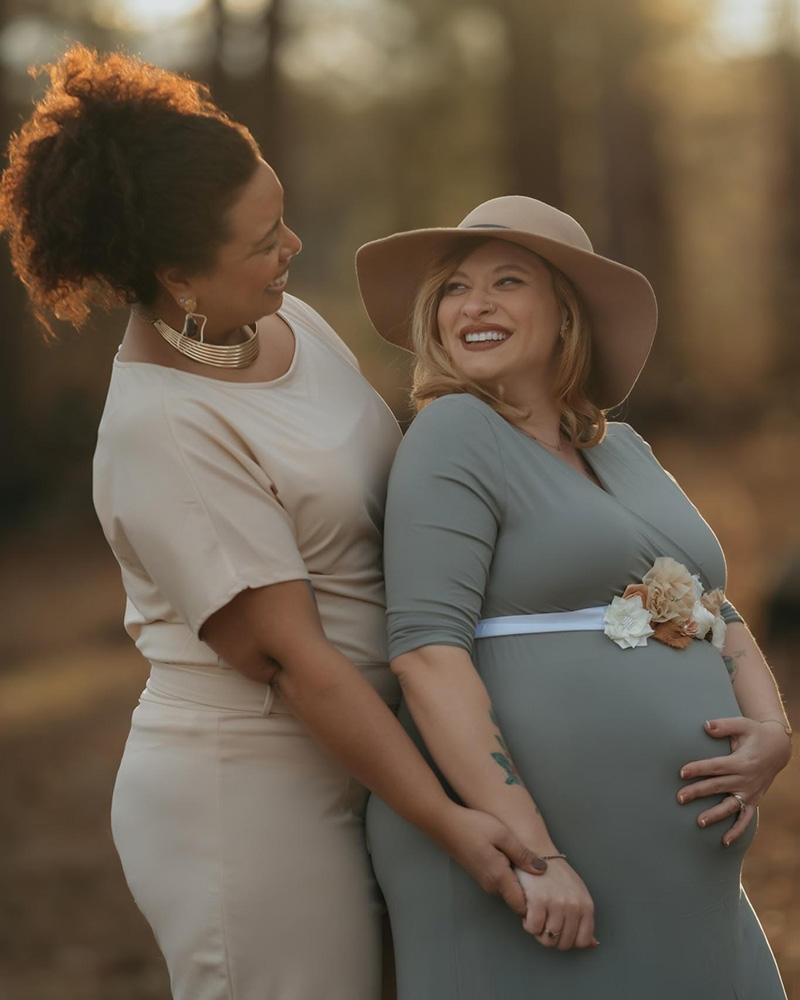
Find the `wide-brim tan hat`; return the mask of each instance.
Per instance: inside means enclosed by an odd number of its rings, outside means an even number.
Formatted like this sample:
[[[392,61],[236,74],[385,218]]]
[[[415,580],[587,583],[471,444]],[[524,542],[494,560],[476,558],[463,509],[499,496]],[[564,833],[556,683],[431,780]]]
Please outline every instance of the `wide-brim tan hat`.
[[[411,319],[418,288],[431,269],[461,239],[483,235],[512,242],[537,253],[569,277],[588,310],[592,332],[592,370],[590,392],[593,402],[605,410],[619,405],[629,395],[645,363],[654,339],[657,323],[657,304],[651,284],[640,272],[595,253],[586,232],[572,217],[538,200],[522,196],[505,196],[486,201],[471,212],[456,228],[436,228],[403,232],[363,245],[356,254],[356,268],[363,302],[376,331],[387,341],[411,351]]]

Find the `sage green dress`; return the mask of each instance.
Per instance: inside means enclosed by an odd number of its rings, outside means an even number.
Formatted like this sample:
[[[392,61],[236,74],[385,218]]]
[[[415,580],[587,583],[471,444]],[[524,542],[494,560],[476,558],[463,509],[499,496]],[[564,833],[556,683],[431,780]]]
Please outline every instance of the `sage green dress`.
[[[472,640],[479,618],[563,611],[604,605],[642,578],[658,556],[671,556],[699,575],[706,590],[725,586],[725,561],[715,535],[642,438],[626,423],[610,423],[605,439],[586,454],[603,490],[471,395],[450,395],[430,404],[418,415],[400,448],[390,479],[385,526],[385,560],[391,657],[430,644],[455,645],[471,652],[518,770],[542,812],[554,840],[585,881],[595,901],[598,949],[561,952],[539,946],[500,899],[488,896],[454,861],[373,795],[368,808],[368,835],[375,871],[387,901],[396,949],[400,1000],[782,1000],[785,996],[769,946],[740,883],[741,864],[755,827],[728,849],[720,844],[726,822],[699,829],[695,819],[716,797],[683,806],[676,802],[682,764],[724,753],[724,746],[704,733],[704,719],[741,715],[721,653],[703,639],[680,651],[650,639],[646,647],[623,650],[600,631],[520,635]],[[422,742],[404,705],[399,718],[421,747]],[[741,620],[732,607],[724,606],[726,620]]]

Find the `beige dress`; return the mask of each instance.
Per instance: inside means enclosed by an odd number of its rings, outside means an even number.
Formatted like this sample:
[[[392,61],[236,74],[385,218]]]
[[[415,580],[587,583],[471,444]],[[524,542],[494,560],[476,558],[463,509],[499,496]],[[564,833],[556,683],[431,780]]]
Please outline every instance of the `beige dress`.
[[[166,956],[175,1000],[378,1000],[380,973],[378,909],[363,836],[364,791],[307,734],[269,687],[247,680],[226,665],[197,635],[206,619],[244,589],[304,578],[313,585],[326,634],[392,705],[398,698],[387,663],[381,549],[386,480],[401,434],[388,408],[360,374],[353,355],[320,316],[301,301],[287,295],[280,314],[295,333],[295,355],[286,375],[267,383],[228,383],[152,364],[115,362],[95,458],[95,506],[120,567],[128,597],[125,627],[153,668],[136,711],[114,791],[111,828],[129,886]]]

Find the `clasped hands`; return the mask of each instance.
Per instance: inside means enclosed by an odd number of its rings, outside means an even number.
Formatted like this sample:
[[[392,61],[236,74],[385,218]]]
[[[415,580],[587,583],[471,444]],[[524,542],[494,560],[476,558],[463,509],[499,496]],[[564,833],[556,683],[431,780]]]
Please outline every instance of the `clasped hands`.
[[[487,893],[501,897],[513,912],[523,919],[523,928],[544,946],[562,950],[595,947],[593,902],[586,886],[564,857],[546,861],[523,845],[522,841],[494,816],[450,802],[446,824],[437,837],[451,856],[470,874]]]
[[[681,768],[680,777],[690,782],[682,787],[677,794],[678,803],[685,804],[704,797],[721,794],[727,796],[716,805],[702,812],[697,818],[698,826],[705,827],[738,814],[736,820],[723,836],[722,841],[725,846],[730,846],[746,831],[756,812],[756,808],[778,773],[788,762],[791,756],[791,744],[789,736],[777,720],[759,721],[744,717],[714,719],[704,724],[705,732],[716,739],[730,738],[731,754],[688,763]]]
[[[545,947],[566,951],[575,948],[595,948],[599,943],[594,936],[594,906],[590,893],[581,879],[563,857],[548,862],[547,871],[533,875],[523,870],[515,869],[516,874],[525,893],[527,904],[527,911],[523,921],[523,928]]]

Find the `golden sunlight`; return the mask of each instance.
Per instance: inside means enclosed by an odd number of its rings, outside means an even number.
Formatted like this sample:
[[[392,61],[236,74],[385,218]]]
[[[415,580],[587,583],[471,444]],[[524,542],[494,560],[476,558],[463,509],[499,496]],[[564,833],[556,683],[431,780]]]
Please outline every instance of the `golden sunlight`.
[[[715,44],[727,55],[745,55],[757,53],[774,43],[781,28],[788,30],[786,22],[789,18],[787,11],[797,19],[797,2],[792,0],[720,0],[712,17],[710,28]]]
[[[99,20],[110,23],[115,27],[138,31],[149,31],[168,23],[176,21],[200,12],[207,7],[207,0],[99,0],[96,7],[96,15]]]

